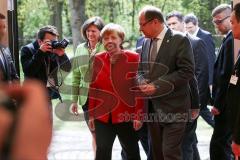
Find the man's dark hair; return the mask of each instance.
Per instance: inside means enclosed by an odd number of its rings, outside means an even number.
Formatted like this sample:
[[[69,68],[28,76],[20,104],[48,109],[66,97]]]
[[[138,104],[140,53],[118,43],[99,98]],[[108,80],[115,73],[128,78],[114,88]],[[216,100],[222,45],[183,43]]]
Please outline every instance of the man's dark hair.
[[[174,12],[170,12],[166,17],[166,20],[171,19],[169,18],[175,17],[179,20],[177,21],[183,22],[184,17],[182,13],[177,11],[172,11]]]
[[[4,16],[1,12],[0,14],[0,19],[6,19],[5,14]]]
[[[39,29],[38,33],[37,34],[37,38],[41,40],[43,40],[45,36],[45,34],[49,33],[50,34],[55,36],[59,36],[58,32],[56,27],[50,25],[46,25],[48,26],[45,26]]]
[[[188,14],[184,17],[184,22],[186,23],[190,23],[191,22],[196,26],[198,23],[198,18],[196,17],[197,16],[192,13]]]
[[[92,17],[88,19],[87,19],[82,26],[81,30],[82,34],[82,35],[86,41],[88,41],[86,33],[86,31],[90,25],[93,25],[97,27],[100,32],[103,28],[104,27],[104,23],[103,20],[99,17]]]
[[[213,9],[212,13],[212,17],[214,17],[219,14],[223,12],[227,13],[226,14],[226,16],[230,16],[231,12],[231,6],[227,4],[221,4],[219,5],[215,8]]]
[[[234,7],[233,11],[234,11],[238,24],[240,21],[240,3],[237,3]]]
[[[154,19],[158,19],[161,23],[165,23],[164,22],[163,14],[162,14],[160,9],[156,7],[152,6],[148,6],[144,7],[140,12],[139,15],[143,13],[146,20],[147,21]]]

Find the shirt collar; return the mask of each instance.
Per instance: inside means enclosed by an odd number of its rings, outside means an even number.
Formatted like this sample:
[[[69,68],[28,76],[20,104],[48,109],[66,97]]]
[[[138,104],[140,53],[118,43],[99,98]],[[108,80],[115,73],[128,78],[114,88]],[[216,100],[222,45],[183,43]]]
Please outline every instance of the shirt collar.
[[[164,24],[164,27],[160,34],[155,38],[162,40],[164,37],[167,31],[167,28]]]
[[[197,34],[200,28],[198,26],[196,30],[193,34],[193,36],[197,36]]]

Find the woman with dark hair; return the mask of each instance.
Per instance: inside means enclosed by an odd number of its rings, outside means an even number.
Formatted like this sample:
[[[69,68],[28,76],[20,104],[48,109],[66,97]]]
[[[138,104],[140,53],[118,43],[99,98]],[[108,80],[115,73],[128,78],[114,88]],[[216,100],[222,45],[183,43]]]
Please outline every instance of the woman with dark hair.
[[[78,114],[78,105],[83,108],[84,113],[84,117],[88,125],[89,116],[88,115],[88,91],[91,74],[91,65],[92,59],[95,55],[97,53],[101,51],[103,51],[103,47],[100,41],[100,32],[104,26],[104,24],[103,20],[99,17],[92,17],[85,21],[81,29],[82,33],[82,35],[85,39],[87,41],[78,45],[74,56],[73,63],[72,85],[72,100],[71,109],[74,114]],[[92,141],[92,145],[94,153],[95,153],[96,148],[95,139],[95,133],[91,131],[93,140]]]

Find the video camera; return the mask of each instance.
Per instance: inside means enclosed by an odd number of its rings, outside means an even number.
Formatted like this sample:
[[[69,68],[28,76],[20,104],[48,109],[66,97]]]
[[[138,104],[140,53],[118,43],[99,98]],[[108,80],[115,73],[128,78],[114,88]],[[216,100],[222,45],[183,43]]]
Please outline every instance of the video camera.
[[[52,41],[51,44],[52,48],[55,49],[61,48],[65,49],[69,43],[69,40],[65,39],[61,40],[63,41]]]

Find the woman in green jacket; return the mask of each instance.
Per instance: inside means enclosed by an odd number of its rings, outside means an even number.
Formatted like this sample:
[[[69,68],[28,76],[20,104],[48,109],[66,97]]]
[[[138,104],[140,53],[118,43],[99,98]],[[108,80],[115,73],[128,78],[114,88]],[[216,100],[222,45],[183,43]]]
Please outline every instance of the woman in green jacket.
[[[78,114],[78,107],[82,107],[84,114],[85,121],[86,121],[88,125],[89,118],[88,111],[88,99],[89,83],[91,80],[91,67],[94,55],[99,52],[103,51],[104,50],[102,45],[100,41],[100,32],[104,26],[104,24],[103,20],[99,17],[92,17],[85,21],[81,29],[82,33],[82,35],[85,39],[87,41],[78,45],[74,56],[73,63],[72,87],[72,100],[71,109],[74,114]],[[94,153],[95,153],[96,149],[95,134],[93,131],[91,131],[93,139],[92,140],[92,145]]]

